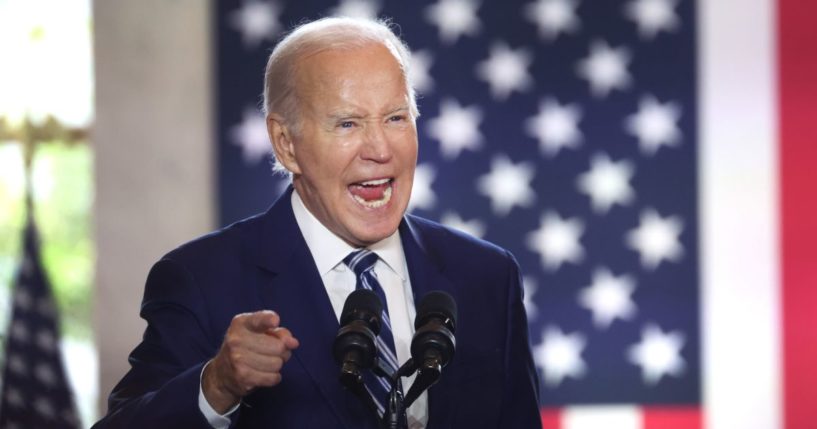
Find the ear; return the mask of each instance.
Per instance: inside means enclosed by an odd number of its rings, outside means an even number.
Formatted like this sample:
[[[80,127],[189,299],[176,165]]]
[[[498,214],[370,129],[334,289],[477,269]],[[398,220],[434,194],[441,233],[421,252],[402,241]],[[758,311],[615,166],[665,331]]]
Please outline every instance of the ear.
[[[288,170],[294,174],[300,174],[301,171],[296,159],[291,131],[281,116],[274,113],[267,114],[266,123],[267,129],[276,160]]]

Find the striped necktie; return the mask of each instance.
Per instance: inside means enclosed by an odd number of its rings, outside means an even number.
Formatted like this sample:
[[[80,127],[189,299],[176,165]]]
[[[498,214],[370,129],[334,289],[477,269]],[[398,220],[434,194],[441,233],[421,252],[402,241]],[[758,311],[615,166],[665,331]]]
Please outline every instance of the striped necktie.
[[[396,356],[394,342],[385,293],[378,281],[374,270],[374,266],[378,259],[378,255],[367,249],[361,249],[349,254],[343,261],[356,275],[356,289],[365,289],[373,291],[381,300],[383,304],[383,310],[381,316],[382,323],[380,332],[376,339],[379,360],[383,363],[383,367],[390,373],[396,372],[399,366]],[[374,399],[381,415],[384,413],[384,406],[387,402],[391,387],[390,379],[377,376],[373,374],[368,374],[365,378],[367,389]]]

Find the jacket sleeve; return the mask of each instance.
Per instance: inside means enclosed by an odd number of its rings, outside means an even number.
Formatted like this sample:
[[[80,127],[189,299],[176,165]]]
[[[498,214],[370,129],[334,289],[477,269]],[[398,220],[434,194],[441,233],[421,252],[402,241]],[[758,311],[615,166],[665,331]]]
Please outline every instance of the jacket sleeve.
[[[499,427],[524,429],[531,428],[541,429],[541,420],[539,412],[539,380],[530,349],[527,317],[523,303],[523,291],[518,264],[512,255],[508,253],[512,263],[509,271],[507,300],[506,341],[504,360],[505,375],[500,422]]]
[[[142,341],[129,356],[130,370],[116,386],[109,397],[107,414],[93,428],[211,428],[198,407],[200,374],[205,363],[217,352],[221,339],[208,334],[209,330],[203,297],[191,273],[180,264],[166,257],[154,265],[148,277],[140,313],[147,325]]]

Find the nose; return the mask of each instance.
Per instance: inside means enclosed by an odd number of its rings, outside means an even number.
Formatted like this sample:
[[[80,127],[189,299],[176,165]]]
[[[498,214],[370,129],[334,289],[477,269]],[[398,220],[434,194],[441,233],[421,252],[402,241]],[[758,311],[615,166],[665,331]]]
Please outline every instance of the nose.
[[[360,155],[363,160],[372,161],[379,163],[385,163],[389,161],[393,155],[391,145],[389,142],[388,136],[384,128],[383,124],[375,123],[370,123],[366,128],[363,138],[363,143],[361,148]]]

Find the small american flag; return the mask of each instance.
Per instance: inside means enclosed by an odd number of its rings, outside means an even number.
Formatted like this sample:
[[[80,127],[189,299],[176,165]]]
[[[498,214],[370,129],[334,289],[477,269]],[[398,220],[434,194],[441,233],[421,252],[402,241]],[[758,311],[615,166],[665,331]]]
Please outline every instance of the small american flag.
[[[54,300],[40,258],[38,238],[33,218],[29,216],[24,230],[23,257],[14,285],[12,314],[5,346],[2,385],[2,397],[0,401],[0,428],[5,429],[71,429],[79,427],[79,420],[62,362],[59,345],[58,316]]]

